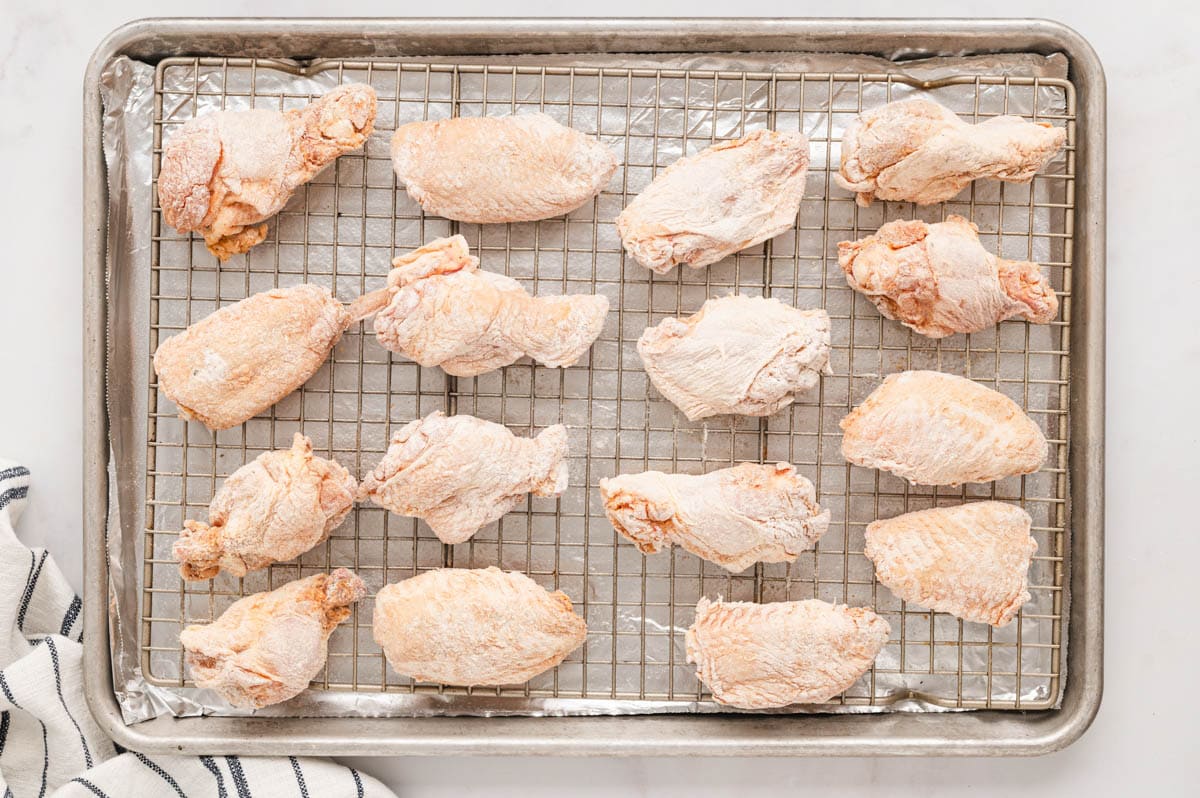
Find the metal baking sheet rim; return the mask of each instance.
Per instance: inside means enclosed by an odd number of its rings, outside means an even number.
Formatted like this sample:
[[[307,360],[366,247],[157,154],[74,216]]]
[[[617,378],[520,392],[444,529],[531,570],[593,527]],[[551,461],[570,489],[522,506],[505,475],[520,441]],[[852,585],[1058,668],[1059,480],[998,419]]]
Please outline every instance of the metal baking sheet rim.
[[[85,693],[95,719],[118,743],[136,750],[160,753],[382,755],[490,754],[631,755],[952,755],[975,756],[1036,755],[1057,751],[1078,739],[1093,721],[1102,697],[1105,222],[1105,81],[1102,66],[1088,42],[1068,27],[1046,20],[910,20],[810,19],[757,20],[733,19],[404,19],[183,19],[134,21],[110,33],[91,57],[84,80],[84,445]],[[177,55],[251,55],[291,58],[535,52],[669,52],[696,51],[776,50],[867,53],[891,58],[1015,51],[1066,53],[1077,94],[1080,131],[1077,178],[1076,285],[1071,347],[1076,354],[1071,384],[1072,446],[1069,456],[1071,536],[1068,672],[1061,709],[1029,712],[977,710],[973,712],[875,715],[681,715],[598,717],[325,718],[317,731],[303,718],[160,718],[131,726],[124,724],[113,690],[107,630],[108,581],[104,526],[108,513],[108,420],[105,402],[107,186],[101,139],[100,71],[108,60],[121,54],[148,60]]]

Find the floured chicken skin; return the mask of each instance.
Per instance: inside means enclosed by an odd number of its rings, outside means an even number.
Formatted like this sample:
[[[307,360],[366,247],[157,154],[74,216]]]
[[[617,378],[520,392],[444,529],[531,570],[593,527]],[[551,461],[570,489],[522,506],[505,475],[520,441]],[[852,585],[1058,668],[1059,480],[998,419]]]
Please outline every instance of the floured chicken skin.
[[[932,371],[908,371],[888,376],[879,387],[839,423],[843,431],[842,454],[849,463],[888,471],[915,484],[937,486],[990,481],[1038,471],[1048,455],[1047,441],[1039,427],[1010,398],[966,378]]]
[[[267,409],[298,388],[316,372],[357,315],[354,307],[347,309],[324,288],[309,283],[262,292],[221,309],[160,344],[153,357],[159,388],[178,407],[180,418],[198,420],[213,430],[228,429]]]
[[[799,310],[777,300],[736,295],[707,301],[696,314],[685,319],[668,318],[643,332],[636,347],[653,386],[691,420],[725,414],[768,416],[793,402],[797,396],[817,386],[821,373],[829,373],[830,321],[825,309]]]
[[[182,233],[197,231],[203,234],[208,250],[222,261],[246,251],[264,239],[267,231],[265,221],[283,209],[294,191],[343,154],[362,146],[373,131],[377,102],[373,88],[359,83],[337,87],[302,109],[279,111],[261,109],[214,112],[187,122],[164,146],[158,182],[158,196],[165,222]]]
[[[524,574],[491,568],[481,569],[438,569],[381,588],[375,600],[373,635],[393,669],[418,681],[461,686],[518,684],[554,667],[585,641],[587,629],[584,620],[575,614],[570,598],[561,592],[549,592]]]
[[[610,150],[595,139],[563,125],[542,113],[525,113],[504,117],[457,118],[400,125],[392,136],[391,151],[394,169],[408,193],[428,213],[463,222],[497,223],[532,221],[560,216],[579,207],[599,193],[617,168],[617,159]]]
[[[834,176],[839,185],[856,193],[858,205],[866,207],[874,198],[927,205],[950,200],[977,178],[993,178],[1010,182],[1027,182],[1064,147],[1067,130],[1042,122],[1030,122],[1016,116],[998,116],[973,125],[962,121],[955,113],[931,100],[913,99],[890,103],[865,112],[846,128],[842,140],[840,173]]]
[[[658,175],[618,216],[617,227],[626,250],[643,266],[662,275],[680,263],[697,269],[783,233],[795,224],[805,186],[809,156],[809,140],[801,133],[757,130],[737,140],[718,143],[692,156],[681,158]]]
[[[315,456],[310,439],[296,432],[291,449],[267,452],[232,473],[217,491],[209,507],[209,523],[187,520],[172,551],[185,581],[213,578],[222,570],[239,577],[274,563],[294,559],[324,541],[348,514],[356,497],[356,480],[337,462]]]
[[[394,260],[386,288],[363,297],[364,304],[374,302],[381,308],[373,323],[380,344],[425,366],[438,366],[453,376],[470,377],[508,365],[526,356],[548,367],[567,367],[579,361],[602,331],[609,305],[603,295],[575,295],[532,297],[510,277],[478,270],[478,259],[469,255],[467,243],[461,235],[438,240]]]
[[[567,487],[567,431],[562,425],[550,426],[533,438],[518,438],[505,427],[467,415],[446,416],[439,411],[406,425],[394,435],[388,450],[379,464],[360,482],[359,495],[397,514],[424,519],[440,540],[448,545],[464,542],[484,526],[500,518],[523,501],[527,493],[545,497],[561,494]]]
[[[305,690],[325,665],[328,639],[337,625],[351,616],[350,606],[367,593],[363,581],[345,568],[295,581],[273,591],[254,594],[234,602],[213,624],[188,626],[179,634],[191,676],[198,687],[212,689],[234,707],[257,709],[291,699]]]
[[[869,524],[865,533],[865,555],[874,562],[878,581],[907,602],[962,618],[999,627],[1007,625],[1029,599],[1028,572],[1037,545],[1030,533],[1032,519],[1022,508],[993,500],[952,507],[941,507],[908,513]]]
[[[648,555],[675,544],[736,574],[757,562],[792,562],[800,552],[810,549],[829,527],[830,512],[819,507],[813,485],[786,462],[769,465],[745,463],[703,475],[670,474],[654,471],[602,479],[599,485],[606,514],[617,530]]]
[[[767,603],[726,602],[701,599],[697,605],[695,621],[686,634],[687,660],[698,665],[697,677],[708,687],[717,703],[745,709],[763,709],[826,702],[848,689],[871,667],[891,632],[889,624],[870,609],[839,606],[816,600]]]
[[[1020,317],[1034,323],[1049,323],[1058,313],[1058,298],[1037,263],[1000,259],[985,250],[979,241],[976,227],[962,216],[950,215],[944,222],[931,224],[921,221],[893,221],[882,226],[876,234],[858,241],[838,243],[839,262],[851,287],[867,296],[886,318],[897,320],[917,333],[933,338],[985,330],[1008,318]]]

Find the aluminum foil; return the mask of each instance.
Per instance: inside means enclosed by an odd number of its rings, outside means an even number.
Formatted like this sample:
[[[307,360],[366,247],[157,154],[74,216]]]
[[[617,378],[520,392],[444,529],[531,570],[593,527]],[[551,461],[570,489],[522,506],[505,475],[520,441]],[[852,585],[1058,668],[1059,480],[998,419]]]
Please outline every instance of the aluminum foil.
[[[613,537],[586,483],[628,464],[617,441],[638,433],[636,461],[656,465],[663,445],[702,470],[760,457],[822,461],[823,443],[794,435],[825,409],[801,403],[761,429],[756,419],[685,424],[664,403],[623,395],[613,375],[630,354],[603,336],[593,351],[594,375],[583,365],[561,372],[562,394],[540,403],[538,386],[561,373],[522,365],[450,386],[438,370],[399,370],[368,334],[348,332],[328,367],[266,420],[217,435],[169,418],[173,406],[156,395],[155,467],[147,468],[150,307],[158,324],[181,324],[249,293],[304,280],[328,285],[343,301],[382,284],[393,251],[372,245],[386,239],[401,252],[452,229],[443,219],[424,219],[386,170],[387,137],[395,124],[429,116],[541,107],[588,133],[611,134],[602,78],[591,97],[586,82],[542,78],[532,89],[514,71],[510,82],[465,73],[452,93],[442,71],[414,95],[393,61],[368,71],[361,64],[232,70],[210,65],[163,67],[157,101],[154,66],[118,58],[103,73],[104,147],[109,172],[108,389],[111,452],[108,545],[114,688],[127,723],[162,715],[246,714],[186,682],[176,636],[182,623],[208,620],[239,596],[337,565],[357,565],[373,592],[396,574],[440,566],[517,568],[571,595],[593,633],[585,648],[523,689],[457,691],[410,684],[389,673],[370,635],[369,600],[334,634],[324,688],[254,714],[269,716],[582,715],[725,711],[702,694],[685,659],[682,638],[698,595],[762,601],[816,597],[891,611],[894,642],[881,652],[875,673],[850,690],[845,704],[787,708],[779,712],[946,711],[958,695],[1051,706],[1061,692],[1063,664],[1051,679],[983,675],[1047,672],[1051,655],[1065,663],[1065,630],[1057,642],[1044,615],[1067,616],[1064,593],[1037,592],[1021,624],[998,630],[905,608],[886,589],[873,587],[861,549],[861,523],[881,515],[987,493],[985,486],[955,493],[914,490],[883,474],[869,498],[854,489],[859,470],[835,464],[821,487],[820,501],[834,506],[837,545],[802,556],[795,566],[766,565],[735,578],[681,551],[645,558]],[[208,591],[182,590],[168,563],[170,536],[145,531],[178,529],[184,518],[201,516],[219,480],[263,450],[283,445],[297,428],[360,474],[385,447],[390,427],[440,407],[452,395],[458,410],[531,429],[561,420],[572,430],[571,490],[560,500],[536,500],[449,552],[421,525],[361,507],[323,550],[241,581],[220,576]],[[404,60],[408,63],[546,67],[555,66],[894,75],[898,83],[833,82],[815,110],[782,81],[773,100],[761,79],[728,89],[714,78],[708,110],[692,111],[694,86],[683,80],[629,80],[619,122],[626,130],[655,127],[654,151],[640,152],[645,136],[627,145],[626,191],[636,193],[653,175],[634,161],[662,166],[742,127],[794,123],[814,137],[814,171],[837,161],[836,139],[853,110],[924,91],[958,111],[1065,112],[1066,96],[1059,86],[1008,92],[1003,85],[930,86],[946,77],[967,75],[1066,78],[1065,58],[1018,54],[894,63],[866,56],[747,53],[730,55],[540,56]],[[153,153],[178,123],[219,107],[293,107],[343,81],[377,79],[395,73],[394,103],[381,103],[379,128],[358,168],[350,155],[296,196],[261,247],[218,268],[196,240],[153,227]],[[615,215],[602,201],[569,217],[556,250],[540,226],[459,226],[490,268],[503,267],[532,289],[603,291],[637,309],[633,337],[648,320],[696,310],[710,286],[737,286],[812,305],[829,262],[794,261],[812,272],[777,279],[763,253],[739,255],[702,273],[656,278],[614,266],[609,254],[620,249],[609,218],[601,225],[588,213]],[[1016,363],[1001,362],[1001,345],[1048,353],[1060,345],[1057,329],[1001,324],[993,365],[915,338],[891,323],[879,327],[876,364],[825,384],[835,409],[859,402],[884,374],[909,366],[1011,378]],[[1004,196],[973,206],[985,244],[1009,257],[1062,262],[1062,214],[1032,210],[1022,235],[1010,235]],[[1057,363],[1028,355],[1022,366],[1030,409],[1058,407]],[[813,215],[830,214],[821,196],[808,197],[792,247],[836,245],[837,236],[811,237]],[[998,486],[1003,495],[1054,495],[1053,473]],[[1051,558],[1033,564],[1033,584],[1065,585]],[[854,215],[865,231],[892,217],[886,203]],[[338,362],[364,362],[350,391],[338,389]],[[1060,530],[1051,505],[1034,504],[1035,529]],[[573,240],[575,220],[594,235],[599,255]],[[1041,202],[1061,201],[1062,184],[1034,185]],[[835,329],[835,348],[855,351],[854,332]],[[636,401],[645,420],[626,428],[622,409]],[[562,263],[549,273],[538,247],[549,247]],[[1018,635],[1031,662],[1016,662]],[[845,289],[828,301],[859,302]],[[664,424],[673,431],[668,441],[655,434]],[[1052,533],[1038,539],[1045,555]]]

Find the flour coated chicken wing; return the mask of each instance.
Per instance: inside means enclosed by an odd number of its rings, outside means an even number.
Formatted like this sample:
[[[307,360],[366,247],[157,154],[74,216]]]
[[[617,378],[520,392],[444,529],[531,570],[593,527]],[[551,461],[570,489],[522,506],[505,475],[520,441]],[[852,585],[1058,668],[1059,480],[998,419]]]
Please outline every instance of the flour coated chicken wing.
[[[318,370],[349,325],[355,320],[354,314],[334,298],[328,290],[310,283],[259,293],[221,309],[159,344],[153,358],[159,389],[178,406],[180,418],[198,420],[214,431],[238,425],[281,400],[310,378]]]
[[[196,686],[214,690],[234,707],[257,709],[291,699],[305,690],[325,665],[328,640],[336,626],[351,615],[350,606],[367,593],[363,581],[346,569],[337,569],[329,574],[321,574],[291,582],[275,590],[250,595],[235,602],[211,624],[187,626],[179,635],[186,662]]]
[[[819,507],[813,485],[786,462],[767,465],[747,463],[701,475],[670,474],[654,471],[602,479],[599,484],[606,514],[617,530],[647,555],[676,544],[700,557],[737,573],[758,562],[792,562],[800,552],[810,549],[828,528],[830,512]]]
[[[291,449],[266,452],[234,472],[224,482],[210,503],[208,523],[188,519],[172,551],[185,581],[213,578],[222,570],[239,577],[274,563],[294,559],[324,541],[332,530],[341,524],[353,505],[357,488],[355,479],[336,461],[315,456],[310,439],[296,432]]]
[[[373,635],[393,669],[418,681],[452,685],[501,685],[522,683],[558,664],[585,641],[587,630],[585,622],[573,610],[570,598],[561,592],[549,592],[527,576],[490,567],[485,569],[438,569],[381,588],[375,600]]]
[[[708,688],[718,703],[745,709],[777,708],[795,704],[824,703],[845,691],[869,670],[890,633],[890,625],[870,609],[839,606],[816,600],[764,603],[710,601],[703,597],[697,605],[695,621],[686,634],[687,661],[698,665],[697,676]]]
[[[426,212],[462,222],[495,223],[532,221],[563,215],[579,207],[602,191],[618,165],[615,155],[598,141],[541,113],[522,113],[504,117],[457,118],[409,123],[398,127],[392,138],[391,149],[394,170],[408,193]]]
[[[828,373],[830,349],[830,319],[825,310],[798,310],[777,300],[736,295],[708,300],[697,313],[685,319],[668,318],[644,331],[636,346],[647,374],[655,388],[692,420],[723,414],[769,416],[793,402],[797,396],[817,387],[821,373]]]
[[[867,206],[874,198],[927,205],[950,200],[977,178],[995,178],[1010,182],[1027,182],[1061,150],[1066,140],[1066,130],[1046,122],[1032,122],[1010,115],[994,117],[971,125],[938,103],[920,98],[889,103],[866,111],[847,127],[842,138],[840,172],[833,177],[840,186],[856,192],[858,205]]]
[[[425,366],[438,366],[453,376],[470,377],[505,366],[527,356],[548,367],[568,367],[584,356],[602,330],[609,306],[603,295],[530,296],[514,279],[478,269],[478,259],[469,255],[467,243],[462,236],[440,239],[394,260],[388,287],[376,293],[381,308],[373,323],[380,344]]]
[[[165,144],[158,181],[158,196],[165,222],[182,233],[197,231],[203,234],[208,250],[223,261],[260,243],[266,237],[266,221],[283,209],[294,191],[343,154],[362,146],[373,130],[377,101],[373,88],[360,84],[348,84],[332,90],[303,108],[283,111],[260,109],[214,112],[187,122]]]
[[[805,186],[809,156],[809,141],[802,133],[757,130],[737,140],[720,142],[692,156],[681,158],[659,174],[618,216],[617,227],[625,248],[640,264],[662,275],[681,263],[696,269],[717,262],[726,256],[779,235],[794,226]]]
[[[962,377],[930,371],[908,371],[888,376],[879,387],[839,423],[843,432],[842,452],[846,460],[857,465],[888,471],[913,483],[924,485],[956,485],[969,482],[986,482],[1037,471],[1048,456],[1048,444],[1040,428],[1007,396]]]
[[[868,524],[865,534],[865,554],[874,563],[878,581],[907,602],[972,621],[1000,627],[1007,625],[1030,596],[1028,589],[1028,570],[1037,545],[1030,533],[1031,517],[1017,505],[985,500],[953,507],[940,507],[905,514]]]
[[[944,222],[931,224],[918,220],[897,220],[883,225],[877,233],[855,242],[839,242],[839,262],[851,287],[867,296],[886,318],[897,320],[925,337],[940,338],[957,333],[973,333],[989,328],[1006,319],[1017,317],[1036,323],[1049,323],[1058,313],[1058,298],[1037,263],[1006,260],[987,252],[979,241],[976,227],[962,216],[950,215]]]
[[[358,494],[395,513],[424,519],[440,540],[448,544],[461,543],[520,504],[530,492],[537,496],[554,496],[567,489],[567,431],[562,425],[553,425],[532,438],[519,438],[501,425],[466,415],[447,416],[439,411],[406,425],[393,436],[390,446],[380,463],[362,479]]]

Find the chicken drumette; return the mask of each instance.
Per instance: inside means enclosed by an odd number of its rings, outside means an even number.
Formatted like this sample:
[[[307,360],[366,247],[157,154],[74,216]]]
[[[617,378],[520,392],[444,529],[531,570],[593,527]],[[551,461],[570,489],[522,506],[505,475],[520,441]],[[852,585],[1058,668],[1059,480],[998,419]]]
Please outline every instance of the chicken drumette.
[[[246,251],[266,238],[266,220],[281,211],[297,187],[307,182],[339,156],[361,146],[371,134],[376,113],[376,94],[369,85],[350,84],[334,89],[302,109],[279,111],[261,109],[214,112],[187,122],[164,146],[158,182],[158,195],[164,221],[182,233],[197,231],[203,234],[208,249],[222,261]]]
[[[478,270],[478,259],[469,255],[467,243],[461,235],[437,240],[394,260],[387,287],[362,297],[363,310],[380,308],[373,325],[381,345],[426,366],[439,366],[449,374],[465,378],[506,366],[525,356],[549,367],[568,367],[581,358],[601,332],[608,309],[608,299],[601,295],[531,296],[510,277]]]
[[[567,432],[563,425],[550,426],[533,438],[517,438],[506,427],[467,415],[446,416],[439,411],[412,422],[397,432],[381,462],[363,478],[358,494],[398,514],[424,519],[440,540],[448,544],[461,543],[517,506],[530,491],[537,496],[554,496],[567,488]]]
[[[928,337],[940,338],[957,333],[971,333],[986,329],[1008,318],[1019,317],[1035,323],[1047,323],[1057,315],[1059,301],[1037,263],[1003,260],[986,251],[979,241],[976,226],[961,216],[951,215],[942,223],[897,220],[883,225],[876,234],[855,242],[839,242],[839,263],[852,287],[867,296],[883,314]]]
[[[172,550],[184,580],[205,580],[224,570],[236,576],[300,556],[327,538],[328,534],[342,522],[351,509],[356,493],[356,481],[338,462],[314,456],[310,439],[296,432],[291,449],[266,452],[228,476],[209,506],[209,523],[188,520]]]
[[[250,595],[235,602],[211,624],[187,626],[179,635],[193,679],[198,687],[213,689],[234,707],[255,709],[285,701],[303,692],[325,664],[328,640],[335,627],[351,615],[349,605],[366,595],[365,584],[350,571],[340,568],[327,575],[321,574],[288,583],[277,590]]]
[[[1067,130],[1042,122],[1030,122],[1015,116],[997,116],[974,125],[962,121],[957,115],[937,103],[921,98],[890,103],[867,111],[848,126],[843,134],[840,172],[834,178],[842,187],[856,192],[858,205],[866,206],[874,199],[908,201],[924,205],[950,200],[975,179],[990,177],[1012,182],[1028,182],[1064,145]]]
[[[652,471],[603,479],[598,483],[607,516],[619,533],[634,542],[643,553],[654,553],[673,544],[737,573],[757,562],[792,562],[800,552],[810,549],[829,527],[830,512],[820,510],[812,484],[787,463],[768,465],[744,463],[732,468],[722,469],[702,475],[670,474]]]

